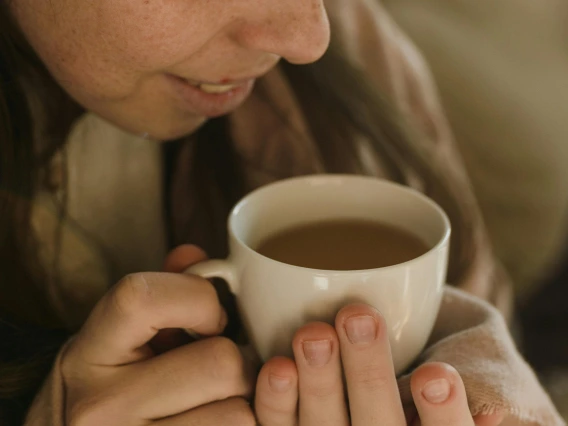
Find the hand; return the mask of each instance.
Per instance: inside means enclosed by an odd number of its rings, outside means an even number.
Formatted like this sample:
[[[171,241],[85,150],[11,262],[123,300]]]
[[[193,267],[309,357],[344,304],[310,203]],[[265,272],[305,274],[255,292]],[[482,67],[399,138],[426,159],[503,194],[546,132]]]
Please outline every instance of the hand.
[[[500,415],[472,417],[468,407],[464,385],[457,371],[448,365],[439,363],[426,364],[415,370],[411,380],[412,394],[420,417],[406,420],[396,381],[384,319],[373,309],[368,306],[359,304],[346,307],[336,317],[335,328],[325,323],[313,323],[302,328],[295,335],[293,347],[296,362],[286,358],[274,358],[264,365],[259,375],[256,389],[255,408],[261,426],[314,426],[318,425],[335,426],[403,426],[408,424],[427,426],[497,426],[502,420]],[[347,406],[342,378],[342,365],[345,374],[349,407]]]
[[[62,357],[62,371],[66,392],[66,424],[86,426],[121,426],[140,425],[171,426],[192,424],[199,425],[255,425],[254,415],[245,399],[252,391],[252,380],[246,373],[244,362],[236,345],[229,340],[218,336],[225,327],[227,319],[212,285],[207,281],[198,277],[171,273],[139,273],[124,278],[102,298],[77,336],[73,339]],[[194,246],[182,246],[172,252],[166,261],[166,270],[179,273],[193,263],[204,260],[205,254]],[[179,346],[179,336],[173,329],[189,328],[204,336],[212,336],[189,344]]]

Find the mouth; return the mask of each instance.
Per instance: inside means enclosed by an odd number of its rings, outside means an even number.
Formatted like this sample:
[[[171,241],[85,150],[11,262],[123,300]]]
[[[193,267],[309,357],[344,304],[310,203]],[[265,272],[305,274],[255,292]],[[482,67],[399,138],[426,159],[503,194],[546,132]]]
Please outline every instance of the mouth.
[[[168,79],[172,87],[176,94],[181,100],[183,108],[192,113],[208,117],[217,117],[231,112],[243,103],[251,93],[256,79],[252,78],[240,80],[236,80],[218,83],[196,81],[173,75],[167,75]]]
[[[244,81],[236,83],[224,84],[207,83],[203,82],[197,82],[190,80],[184,79],[188,84],[199,89],[200,90],[208,94],[223,94],[228,93],[234,90],[243,85]]]

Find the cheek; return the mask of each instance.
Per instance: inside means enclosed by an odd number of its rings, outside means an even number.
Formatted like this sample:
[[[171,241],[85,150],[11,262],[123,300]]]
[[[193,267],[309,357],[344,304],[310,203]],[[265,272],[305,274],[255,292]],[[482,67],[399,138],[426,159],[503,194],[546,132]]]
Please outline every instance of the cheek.
[[[224,24],[225,18],[213,2],[197,0],[99,0],[97,26],[91,31],[102,44],[102,48],[114,62],[128,63],[131,68],[143,70],[158,70],[185,61],[217,35]]]
[[[94,2],[79,0],[63,0],[71,6],[57,14],[38,13],[24,21],[25,31],[43,60],[59,82],[72,93],[85,92],[97,97],[118,98],[127,96],[147,76],[162,72],[180,63],[184,63],[203,47],[218,31],[223,24],[219,14],[213,20],[213,9],[196,0],[98,0]],[[50,2],[41,0],[44,5]],[[31,2],[37,0],[21,0]]]

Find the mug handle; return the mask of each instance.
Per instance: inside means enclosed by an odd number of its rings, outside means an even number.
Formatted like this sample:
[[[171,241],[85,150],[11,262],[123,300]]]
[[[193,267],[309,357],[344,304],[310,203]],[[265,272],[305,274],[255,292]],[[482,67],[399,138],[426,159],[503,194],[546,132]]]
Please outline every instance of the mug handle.
[[[220,278],[224,280],[228,283],[230,289],[233,294],[238,295],[239,286],[233,264],[228,260],[209,260],[201,262],[191,266],[182,273],[187,274],[197,275],[203,278]],[[200,339],[200,336],[194,331],[190,329],[184,329],[188,334],[195,339]]]

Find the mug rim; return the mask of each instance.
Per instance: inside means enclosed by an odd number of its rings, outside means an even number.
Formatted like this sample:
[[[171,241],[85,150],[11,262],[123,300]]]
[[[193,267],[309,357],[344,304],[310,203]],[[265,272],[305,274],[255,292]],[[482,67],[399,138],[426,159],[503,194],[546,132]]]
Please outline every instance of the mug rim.
[[[227,223],[230,238],[237,242],[244,249],[251,254],[261,258],[266,261],[282,266],[306,271],[315,274],[328,275],[342,275],[365,274],[407,267],[419,262],[449,243],[451,232],[451,223],[445,211],[432,199],[415,189],[398,183],[376,177],[360,175],[342,174],[311,174],[283,179],[260,187],[252,191],[240,200],[231,210]],[[283,186],[301,181],[324,182],[330,180],[340,182],[347,180],[373,183],[393,187],[408,193],[418,198],[436,211],[442,219],[444,226],[443,234],[437,243],[420,256],[394,265],[367,269],[341,270],[309,268],[279,261],[266,256],[253,249],[234,232],[234,223],[241,209],[253,198],[258,197],[278,186]]]

